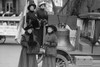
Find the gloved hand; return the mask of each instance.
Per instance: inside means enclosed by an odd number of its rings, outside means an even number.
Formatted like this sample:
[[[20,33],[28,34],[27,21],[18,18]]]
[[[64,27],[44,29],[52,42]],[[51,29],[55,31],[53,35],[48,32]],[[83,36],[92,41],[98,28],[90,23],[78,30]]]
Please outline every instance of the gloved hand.
[[[40,49],[40,53],[45,53],[45,49],[41,48]]]

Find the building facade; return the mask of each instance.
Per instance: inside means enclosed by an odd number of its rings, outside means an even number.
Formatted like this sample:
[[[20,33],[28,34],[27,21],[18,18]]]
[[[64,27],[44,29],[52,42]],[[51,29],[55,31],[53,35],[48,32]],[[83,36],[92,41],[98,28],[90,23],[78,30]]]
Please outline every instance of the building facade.
[[[7,12],[8,11],[13,13],[18,14],[22,12],[26,3],[26,0],[0,0],[0,11]]]

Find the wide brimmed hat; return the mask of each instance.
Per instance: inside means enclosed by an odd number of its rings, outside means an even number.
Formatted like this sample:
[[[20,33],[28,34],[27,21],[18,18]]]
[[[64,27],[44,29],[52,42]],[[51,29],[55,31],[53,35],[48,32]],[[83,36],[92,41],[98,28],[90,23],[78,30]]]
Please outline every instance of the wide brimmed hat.
[[[42,1],[44,2],[39,3],[39,7],[43,6],[41,5],[46,5],[46,2]]]
[[[33,3],[29,4],[29,5],[27,9],[30,10],[31,5],[32,6],[36,9],[36,5]]]
[[[54,32],[58,31],[57,30],[56,26],[52,25],[48,25],[47,27],[46,25],[46,29],[50,28],[49,27],[53,29]]]
[[[28,25],[28,26],[23,29],[26,30],[33,28],[33,26],[32,25]]]

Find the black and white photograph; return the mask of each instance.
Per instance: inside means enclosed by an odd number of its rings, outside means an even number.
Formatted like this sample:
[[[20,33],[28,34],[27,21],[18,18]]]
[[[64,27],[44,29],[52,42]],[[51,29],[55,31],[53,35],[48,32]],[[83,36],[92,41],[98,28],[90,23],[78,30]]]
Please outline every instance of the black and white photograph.
[[[100,0],[0,0],[0,67],[100,67]]]

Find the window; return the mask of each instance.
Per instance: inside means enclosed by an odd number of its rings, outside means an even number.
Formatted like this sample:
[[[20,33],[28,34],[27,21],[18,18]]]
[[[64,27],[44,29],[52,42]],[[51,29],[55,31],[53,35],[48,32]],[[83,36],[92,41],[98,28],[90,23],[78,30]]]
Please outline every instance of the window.
[[[6,1],[5,7],[6,11],[13,12],[13,3],[9,1],[7,3]]]

